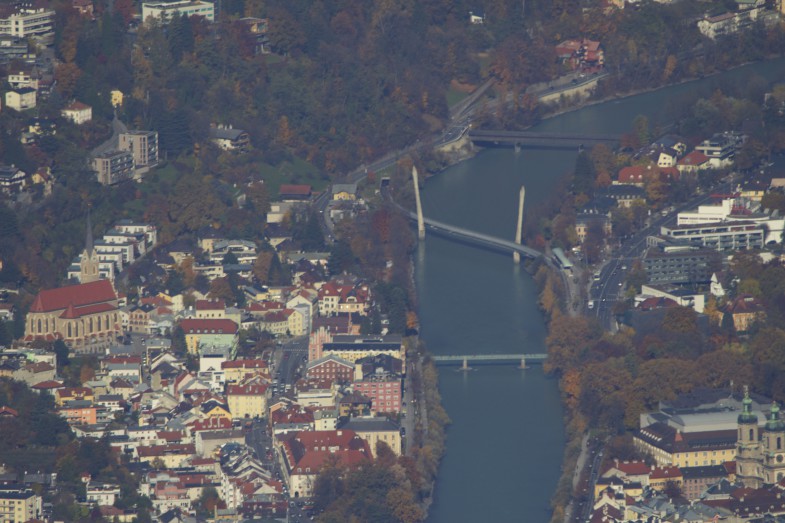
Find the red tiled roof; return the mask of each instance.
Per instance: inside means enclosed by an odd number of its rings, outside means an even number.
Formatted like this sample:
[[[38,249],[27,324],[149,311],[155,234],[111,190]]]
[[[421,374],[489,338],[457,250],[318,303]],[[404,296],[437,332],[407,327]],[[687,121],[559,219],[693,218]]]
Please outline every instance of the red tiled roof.
[[[182,440],[183,436],[182,432],[178,431],[157,431],[157,437],[166,441],[170,443],[178,442]]]
[[[18,416],[18,412],[14,409],[7,406],[4,406],[0,407],[0,416],[5,415],[10,415],[16,417]]]
[[[312,190],[310,185],[302,185],[284,184],[280,186],[279,191],[279,195],[287,195],[306,196],[310,195]]]
[[[618,470],[626,475],[631,476],[644,475],[649,473],[651,469],[649,465],[642,461],[620,462],[616,461],[612,467]]]
[[[34,373],[47,372],[55,369],[54,367],[48,363],[44,362],[36,362],[25,365],[24,370]]]
[[[682,477],[681,470],[677,467],[674,466],[670,467],[656,467],[651,471],[650,475],[650,479],[656,479],[675,478]]]
[[[708,161],[708,157],[701,152],[697,151],[692,151],[680,160],[679,159],[678,165],[699,166],[703,164]]]
[[[196,457],[191,460],[191,464],[194,466],[205,465],[215,465],[217,460],[210,458],[200,458]],[[214,419],[218,419],[223,420],[228,422],[227,418],[211,418]]]
[[[222,369],[238,368],[243,369],[266,369],[268,366],[264,360],[260,359],[239,359],[231,361],[226,361],[221,364]]]
[[[109,303],[98,303],[82,307],[73,307],[71,304],[60,316],[61,319],[74,319],[99,313],[112,311],[118,308]]]
[[[226,396],[234,395],[235,396],[245,395],[248,396],[256,396],[265,394],[267,389],[267,385],[261,384],[251,384],[247,385],[231,385],[227,386],[226,392]]]
[[[642,183],[644,180],[646,175],[654,171],[650,166],[636,165],[621,168],[618,174],[618,179],[619,183]]]
[[[265,312],[273,310],[281,310],[284,308],[284,304],[280,302],[272,301],[264,301],[266,302],[251,303],[250,305],[246,306],[245,310],[249,312]]]
[[[41,390],[48,389],[58,389],[64,386],[62,382],[51,380],[47,380],[34,385],[30,388]]]
[[[232,424],[228,418],[220,417],[213,418],[208,418],[203,420],[199,420],[194,423],[192,429],[193,432],[197,432],[207,430],[226,429],[231,428]]]
[[[750,314],[754,313],[765,312],[765,309],[762,303],[756,298],[750,295],[740,295],[727,304],[725,310],[732,314]]]
[[[220,299],[216,299],[214,300],[197,300],[195,304],[195,310],[225,310],[226,306],[224,300]]]
[[[338,463],[344,466],[354,466],[369,460],[369,455],[359,450],[340,450],[333,452],[327,450],[323,451],[310,451],[306,453],[293,469],[292,475],[301,474],[317,474],[323,464],[330,458],[337,459]]]
[[[286,310],[268,312],[268,313],[264,315],[263,320],[268,323],[277,323],[284,322],[288,321],[288,317],[294,312],[290,309],[284,309]]]
[[[227,319],[185,319],[180,322],[180,326],[186,334],[209,334],[213,333],[224,334],[235,334],[239,328],[236,323]]]
[[[93,394],[92,388],[84,387],[67,387],[56,391],[56,395],[61,398],[78,397],[88,396]]]
[[[276,410],[271,415],[272,422],[275,424],[284,423],[314,423],[314,416],[313,409],[303,408],[296,406],[291,406],[289,407]]]
[[[141,364],[142,360],[141,356],[115,356],[111,357],[105,358],[101,361],[103,365],[114,364]]]
[[[81,307],[112,301],[117,299],[113,286],[109,280],[98,280],[93,282],[40,291],[36,297],[30,311],[35,312],[51,312],[65,309],[70,305]]]

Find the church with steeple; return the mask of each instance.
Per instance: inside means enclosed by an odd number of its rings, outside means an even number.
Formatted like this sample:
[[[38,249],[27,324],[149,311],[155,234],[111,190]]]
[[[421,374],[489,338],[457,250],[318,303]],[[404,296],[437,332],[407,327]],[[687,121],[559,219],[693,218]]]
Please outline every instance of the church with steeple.
[[[99,267],[100,263],[99,257],[94,247],[91,221],[89,212],[88,210],[85,247],[80,257],[80,283],[89,283],[100,279]]]
[[[80,284],[39,291],[27,315],[24,341],[31,342],[38,340],[50,341],[63,340],[75,354],[102,354],[121,333],[121,321],[119,315],[117,294],[111,281],[100,278],[98,253],[94,249],[91,223],[88,213],[85,247],[80,259]]]
[[[766,485],[777,483],[785,477],[785,422],[781,419],[779,407],[775,401],[771,407],[765,423],[761,425],[756,414],[752,410],[752,401],[746,386],[742,409],[738,417],[738,426],[736,468],[737,479],[743,483],[745,487],[756,489]]]

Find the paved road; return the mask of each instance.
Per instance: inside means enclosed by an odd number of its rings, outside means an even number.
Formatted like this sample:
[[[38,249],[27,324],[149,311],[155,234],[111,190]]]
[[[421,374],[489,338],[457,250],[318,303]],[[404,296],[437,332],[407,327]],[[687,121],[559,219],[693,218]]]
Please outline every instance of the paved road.
[[[578,487],[583,470],[589,454],[589,435],[585,434],[581,442],[581,450],[576,461],[575,469],[572,482],[572,491],[575,492]],[[565,511],[565,523],[572,521],[572,514],[577,510],[579,514],[581,511],[580,503],[576,503],[576,497],[573,495]]]
[[[116,111],[112,123],[112,136],[104,142],[91,151],[92,156],[96,156],[112,150],[117,150],[119,145],[119,134],[127,132],[127,126],[117,118]]]
[[[609,330],[615,330],[615,325],[613,309],[617,301],[624,301],[625,285],[626,280],[633,263],[641,258],[646,248],[646,240],[648,236],[659,234],[661,226],[675,221],[678,213],[708,202],[712,199],[711,193],[703,195],[699,195],[686,202],[675,207],[673,211],[664,216],[660,214],[652,216],[648,226],[626,239],[613,257],[601,268],[600,279],[593,282],[589,295],[595,305],[593,311],[605,328]],[[726,193],[731,190],[732,183],[726,183],[712,190],[717,193]]]
[[[307,335],[282,341],[276,349],[273,356],[273,360],[274,378],[279,381],[274,387],[274,397],[284,392],[287,384],[293,386],[296,381],[300,378],[300,373],[304,374],[305,359],[307,359],[308,341]]]
[[[450,119],[446,128],[431,137],[422,139],[403,149],[389,153],[370,164],[364,164],[348,174],[345,179],[347,183],[358,183],[366,177],[369,172],[377,172],[382,171],[394,165],[401,159],[412,153],[436,148],[459,139],[470,129],[477,103],[494,82],[492,78],[487,80],[465,99],[454,106],[450,112]],[[539,97],[575,87],[607,75],[604,73],[599,76],[582,76],[578,71],[556,79],[548,84],[543,84],[529,87],[528,94]],[[334,224],[330,221],[328,209],[331,197],[331,192],[329,187],[325,192],[316,199],[315,203],[321,217],[320,222],[322,230],[328,243],[332,243],[335,238],[333,232]],[[487,105],[492,108],[502,101],[496,99]]]
[[[594,503],[594,499],[593,490],[600,473],[600,467],[603,457],[603,450],[604,443],[600,442],[593,444],[590,441],[589,446],[591,447],[590,452],[591,460],[589,464],[590,468],[589,470],[588,481],[584,489],[586,500],[582,507],[579,504],[575,521],[589,521],[590,519]]]
[[[401,421],[402,435],[403,452],[410,455],[413,448],[410,442],[414,436],[415,423],[414,422],[414,414],[417,403],[414,397],[413,387],[411,385],[411,377],[415,369],[414,357],[410,357],[407,361],[407,374],[404,383],[404,388],[402,402],[403,411],[404,415]]]
[[[278,464],[274,458],[271,436],[267,433],[264,421],[260,420],[254,420],[251,427],[246,433],[246,445],[252,449],[255,453],[257,458],[261,460],[264,465],[265,469],[270,471],[273,476],[279,477],[278,470]]]

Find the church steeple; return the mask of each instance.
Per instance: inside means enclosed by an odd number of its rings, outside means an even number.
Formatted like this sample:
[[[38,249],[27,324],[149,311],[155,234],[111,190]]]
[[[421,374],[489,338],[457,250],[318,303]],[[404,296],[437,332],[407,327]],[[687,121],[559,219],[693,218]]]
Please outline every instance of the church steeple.
[[[86,231],[85,248],[80,258],[80,283],[87,283],[96,281],[100,278],[99,267],[99,258],[97,253],[94,248],[90,211],[88,210],[87,216]]]
[[[91,255],[94,249],[93,237],[91,219],[90,209],[88,207],[87,218],[86,231],[85,252]]]
[[[757,424],[757,415],[752,412],[752,400],[749,394],[749,390],[746,385],[744,388],[744,397],[742,401],[742,413],[739,414],[738,419],[738,424],[749,424],[753,423]]]
[[[738,417],[737,456],[736,454],[737,477],[747,488],[759,488],[763,483],[764,472],[761,460],[761,444],[759,433],[758,417],[753,411],[753,402],[749,394],[749,388],[744,386],[744,397],[742,401],[742,411]]]
[[[785,422],[781,420],[779,415],[780,409],[776,401],[772,403],[772,406],[770,411],[770,415],[766,423],[766,430],[771,431],[785,431]]]

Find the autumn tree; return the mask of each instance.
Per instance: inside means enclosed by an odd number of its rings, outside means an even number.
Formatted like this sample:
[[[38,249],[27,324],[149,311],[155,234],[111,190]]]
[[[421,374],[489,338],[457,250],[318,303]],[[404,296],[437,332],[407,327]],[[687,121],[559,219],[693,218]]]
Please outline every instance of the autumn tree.
[[[273,258],[277,255],[271,251],[260,251],[254,261],[253,270],[254,277],[260,282],[264,283],[268,281]]]
[[[663,77],[663,81],[667,82],[674,72],[677,66],[678,62],[677,57],[671,54],[667,58],[662,77]]]
[[[546,344],[548,348],[548,357],[544,366],[547,373],[561,373],[576,366],[581,360],[588,349],[599,336],[600,332],[599,326],[584,316],[575,318],[565,315],[557,315],[552,321],[549,329],[550,333],[546,339]]]
[[[57,90],[66,98],[70,98],[74,94],[76,86],[82,74],[82,72],[77,64],[69,62],[58,64],[55,68],[54,76],[57,83],[56,86]]]
[[[213,280],[210,286],[210,290],[208,295],[210,299],[220,299],[225,301],[228,303],[234,302],[235,294],[228,277],[223,277],[221,278],[217,278]]]

